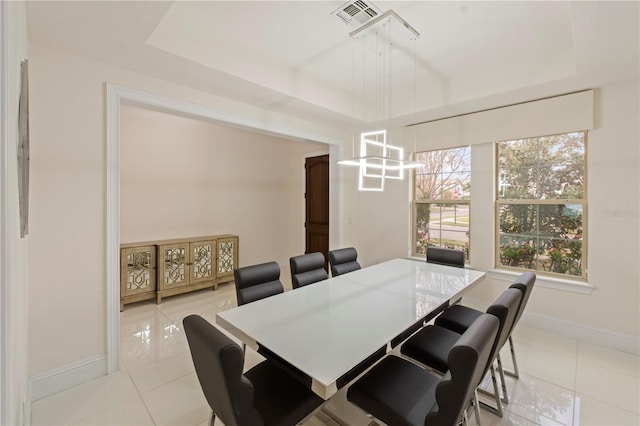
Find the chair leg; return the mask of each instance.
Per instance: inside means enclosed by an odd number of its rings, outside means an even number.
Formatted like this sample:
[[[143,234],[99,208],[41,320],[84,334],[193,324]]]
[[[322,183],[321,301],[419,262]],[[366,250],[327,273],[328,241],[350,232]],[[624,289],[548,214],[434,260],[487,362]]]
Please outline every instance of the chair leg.
[[[210,420],[209,424],[210,426],[214,426],[216,417],[214,412],[212,411]]]
[[[476,420],[476,424],[477,426],[481,426],[480,411],[479,402],[477,393],[477,389],[475,390],[474,391],[474,398],[473,402],[475,415]]]
[[[496,407],[492,407],[492,406],[482,402],[479,404],[484,408],[492,412],[500,417],[503,417],[503,412],[501,399],[494,367],[492,363],[490,370],[492,380],[493,388],[493,393],[480,388],[478,388],[478,392],[494,398],[496,403]]]
[[[519,371],[516,359],[513,341],[511,335],[510,335],[508,340],[509,340],[510,349],[513,365],[513,371],[511,371],[504,369],[504,373],[510,376],[517,378],[519,378]]]
[[[498,370],[502,387],[502,402],[505,404],[509,404],[509,400],[507,390],[505,378],[505,374],[503,368],[501,360],[499,353],[496,358],[498,366]]]
[[[503,417],[503,412],[501,400],[499,393],[495,371],[493,364],[492,364],[490,369],[491,373],[493,388],[494,388],[494,392],[496,404],[496,412],[499,417]]]
[[[477,426],[480,426],[480,422],[478,402],[477,394],[475,390],[474,391],[473,398],[468,401],[468,403],[462,412],[462,414],[458,420],[457,425],[467,425],[469,422],[469,409],[473,410],[475,417]]]

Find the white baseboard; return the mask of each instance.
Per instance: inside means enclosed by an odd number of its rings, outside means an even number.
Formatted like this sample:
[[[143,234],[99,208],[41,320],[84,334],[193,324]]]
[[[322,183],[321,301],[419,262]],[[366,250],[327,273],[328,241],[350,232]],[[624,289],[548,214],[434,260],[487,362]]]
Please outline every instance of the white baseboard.
[[[34,401],[105,375],[107,374],[107,359],[105,354],[103,354],[74,363],[31,378],[31,400]]]
[[[553,332],[582,341],[606,346],[610,348],[637,355],[640,355],[640,340],[639,336],[630,335],[609,330],[597,328],[564,320],[560,320],[536,314],[531,314],[525,312],[522,317],[522,323],[540,329]]]
[[[640,336],[621,333],[614,331],[590,326],[537,314],[529,313],[525,311],[520,320],[522,324],[543,330],[559,334],[582,341],[605,346],[614,349],[633,354],[640,355]],[[477,309],[484,311],[488,308],[488,304],[483,304],[468,298],[464,298],[464,304]]]
[[[24,425],[32,425],[31,419],[32,403],[32,383],[30,380],[27,385],[27,391],[24,404],[23,405],[23,411]]]

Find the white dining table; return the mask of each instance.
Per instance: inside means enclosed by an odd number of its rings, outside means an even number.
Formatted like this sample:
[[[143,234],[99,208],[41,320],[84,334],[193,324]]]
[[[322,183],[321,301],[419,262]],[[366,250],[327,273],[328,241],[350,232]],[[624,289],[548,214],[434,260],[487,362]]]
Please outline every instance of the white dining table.
[[[382,350],[386,352],[394,338],[413,325],[431,317],[443,309],[484,278],[483,272],[428,263],[410,259],[394,259],[218,313],[216,317],[217,324],[254,349],[266,349],[309,379],[313,391],[326,400],[336,393],[341,384],[353,375],[366,359]]]

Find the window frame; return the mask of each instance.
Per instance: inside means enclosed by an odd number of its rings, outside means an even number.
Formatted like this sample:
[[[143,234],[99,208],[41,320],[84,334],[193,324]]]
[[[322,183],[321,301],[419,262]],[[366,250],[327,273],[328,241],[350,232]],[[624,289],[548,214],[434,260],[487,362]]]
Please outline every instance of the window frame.
[[[530,271],[539,275],[571,281],[576,281],[587,284],[588,278],[588,270],[587,266],[588,252],[588,175],[587,171],[588,139],[589,132],[585,130],[572,131],[553,134],[526,137],[500,141],[494,143],[495,167],[494,179],[495,203],[494,216],[495,236],[494,269],[516,272]],[[530,205],[534,206],[549,205],[558,205],[560,204],[573,204],[582,206],[582,220],[581,275],[573,275],[548,271],[541,269],[532,269],[503,265],[500,260],[500,239],[501,235],[500,222],[500,210],[503,205]],[[572,133],[583,133],[583,145],[584,149],[583,160],[583,170],[584,186],[582,199],[568,199],[564,198],[546,199],[502,199],[500,195],[500,178],[501,174],[500,161],[500,143],[516,140],[533,139],[571,134]]]
[[[431,199],[429,200],[416,200],[416,184],[418,169],[414,169],[412,174],[411,205],[412,209],[411,220],[411,257],[424,257],[426,253],[420,253],[416,251],[417,241],[417,228],[416,224],[418,213],[417,215],[418,204],[425,204],[432,205],[437,204],[462,204],[468,206],[469,215],[468,234],[468,246],[465,258],[465,263],[468,264],[471,257],[471,196],[466,200]],[[463,148],[468,148],[470,160],[469,163],[469,169],[470,183],[472,179],[471,162],[472,149],[470,145],[462,145],[460,146],[432,149],[427,149],[414,152],[414,158],[417,158],[419,154],[424,152],[445,151]]]

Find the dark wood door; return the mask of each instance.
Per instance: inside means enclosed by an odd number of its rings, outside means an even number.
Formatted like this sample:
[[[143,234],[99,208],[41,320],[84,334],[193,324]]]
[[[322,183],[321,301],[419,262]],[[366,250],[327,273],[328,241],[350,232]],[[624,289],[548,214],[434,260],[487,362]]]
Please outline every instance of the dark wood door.
[[[321,252],[325,257],[325,268],[328,272],[329,225],[329,155],[313,157],[307,158],[305,162],[306,176],[306,190],[305,194],[306,206],[306,219],[305,223],[306,233],[306,242],[305,253]]]

